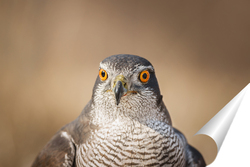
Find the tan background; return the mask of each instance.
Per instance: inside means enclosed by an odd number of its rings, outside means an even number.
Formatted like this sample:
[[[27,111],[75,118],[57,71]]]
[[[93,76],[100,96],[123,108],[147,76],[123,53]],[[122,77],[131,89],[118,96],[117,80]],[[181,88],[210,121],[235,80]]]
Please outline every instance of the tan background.
[[[99,62],[110,55],[121,53],[128,53],[140,55],[148,59],[154,66],[163,97],[172,118],[174,126],[181,130],[186,136],[191,144],[200,150],[208,163],[212,162],[216,155],[216,147],[210,138],[201,135],[192,136],[244,87],[250,82],[250,17],[250,0],[231,1],[227,0],[221,1],[214,0],[192,1],[167,0],[163,1],[151,0],[136,0],[78,1],[54,0],[16,1],[6,0],[0,2],[0,158],[0,166],[8,167],[13,166],[25,167],[30,165],[37,154],[57,130],[65,124],[75,119],[91,97],[93,87],[98,71]]]

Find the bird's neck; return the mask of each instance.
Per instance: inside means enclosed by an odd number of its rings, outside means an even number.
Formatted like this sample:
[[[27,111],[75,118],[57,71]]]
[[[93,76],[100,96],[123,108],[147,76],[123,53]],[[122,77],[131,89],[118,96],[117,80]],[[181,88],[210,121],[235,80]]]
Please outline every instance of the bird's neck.
[[[91,104],[91,110],[89,114],[91,122],[95,125],[102,126],[106,124],[109,124],[117,120],[129,123],[129,122],[133,124],[134,120],[135,121],[139,122],[145,125],[149,122],[154,121],[159,121],[164,122],[167,124],[171,125],[171,120],[167,110],[163,102],[161,100],[160,104],[154,99],[156,98],[135,99],[131,99],[127,98],[129,99],[123,100],[121,101],[119,105],[116,105],[115,101],[112,99],[106,99],[100,100]]]

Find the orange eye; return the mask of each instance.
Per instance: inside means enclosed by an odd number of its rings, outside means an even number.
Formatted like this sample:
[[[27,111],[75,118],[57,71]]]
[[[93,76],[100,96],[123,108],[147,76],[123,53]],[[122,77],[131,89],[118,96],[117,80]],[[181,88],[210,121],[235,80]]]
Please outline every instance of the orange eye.
[[[100,79],[103,81],[105,81],[106,80],[108,76],[106,71],[102,69],[100,69],[99,74]]]
[[[149,80],[150,76],[149,72],[146,70],[144,72],[143,70],[140,74],[139,78],[141,82],[145,83]]]

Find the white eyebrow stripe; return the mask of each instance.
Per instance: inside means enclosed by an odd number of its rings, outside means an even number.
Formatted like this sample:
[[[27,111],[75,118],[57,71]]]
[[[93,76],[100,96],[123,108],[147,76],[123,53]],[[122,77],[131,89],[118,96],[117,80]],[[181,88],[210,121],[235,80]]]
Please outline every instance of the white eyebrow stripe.
[[[148,66],[139,65],[138,63],[137,68],[132,72],[135,72],[142,71],[147,69],[153,72],[154,72],[154,70],[153,66],[150,65]]]
[[[107,69],[110,65],[109,61],[108,63],[104,63],[104,65],[101,61],[99,67],[103,69]]]

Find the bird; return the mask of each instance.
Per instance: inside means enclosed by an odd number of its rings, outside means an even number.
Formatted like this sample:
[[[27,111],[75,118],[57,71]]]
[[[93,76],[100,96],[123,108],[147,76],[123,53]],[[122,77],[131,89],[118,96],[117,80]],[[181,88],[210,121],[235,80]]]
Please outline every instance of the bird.
[[[148,60],[140,56],[129,54],[120,54],[107,57],[100,64],[96,80],[93,89],[92,96],[90,100],[76,119],[61,128],[44,147],[37,156],[31,167],[40,167],[45,166],[49,167],[56,166],[74,167],[115,166],[130,166],[181,167],[205,167],[206,164],[200,152],[190,145],[184,135],[180,131],[173,127],[170,115],[163,101],[163,96],[161,95],[154,68]]]

